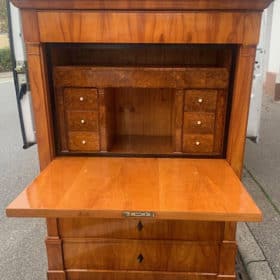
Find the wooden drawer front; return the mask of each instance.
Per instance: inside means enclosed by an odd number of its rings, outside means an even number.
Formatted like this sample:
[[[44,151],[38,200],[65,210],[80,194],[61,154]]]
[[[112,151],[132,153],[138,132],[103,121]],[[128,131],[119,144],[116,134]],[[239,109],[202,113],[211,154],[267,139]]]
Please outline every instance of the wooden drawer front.
[[[183,139],[183,151],[187,153],[194,153],[199,154],[212,153],[213,151],[214,138],[213,135],[209,135],[207,134],[203,135],[195,134],[184,134]]]
[[[64,91],[64,95],[65,105],[66,109],[77,110],[97,110],[98,108],[98,99],[97,90],[93,89],[83,88],[66,88]]]
[[[214,133],[215,121],[215,114],[211,113],[191,113],[185,112],[184,115],[184,132],[189,133],[208,134],[206,133],[210,134]]]
[[[98,133],[90,132],[69,132],[68,135],[68,147],[70,151],[98,151],[99,149],[99,137]]]
[[[66,272],[68,280],[93,280],[91,279],[98,280],[144,280],[142,279],[149,280],[217,280],[217,275],[208,273],[197,273],[167,272],[145,271],[127,271],[105,270],[67,270]],[[233,280],[233,278],[229,278],[228,280]]]
[[[213,273],[218,271],[219,253],[219,246],[215,243],[202,243],[175,241],[144,241],[134,240],[78,239],[63,239],[64,264],[66,269],[102,269],[125,270],[171,271],[184,272],[204,272]]]
[[[184,111],[193,112],[214,112],[216,111],[217,99],[217,91],[215,90],[187,90],[185,93],[185,98]]]
[[[67,118],[68,130],[71,131],[90,131],[97,132],[98,130],[98,114],[97,112],[79,111],[67,111],[66,116],[67,114]]]
[[[220,222],[207,222],[185,221],[164,220],[134,219],[101,219],[79,218],[68,219],[59,219],[59,234],[63,237],[88,237],[111,238],[136,239],[174,240],[203,241],[221,241],[223,238],[224,223]]]

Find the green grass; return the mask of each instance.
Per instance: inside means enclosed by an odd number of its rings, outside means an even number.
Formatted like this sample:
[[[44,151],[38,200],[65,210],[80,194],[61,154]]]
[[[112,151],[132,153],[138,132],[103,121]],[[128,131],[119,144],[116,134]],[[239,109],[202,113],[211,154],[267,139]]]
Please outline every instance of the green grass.
[[[12,66],[10,50],[9,48],[3,48],[5,49],[0,49],[0,72],[7,72],[12,70]]]

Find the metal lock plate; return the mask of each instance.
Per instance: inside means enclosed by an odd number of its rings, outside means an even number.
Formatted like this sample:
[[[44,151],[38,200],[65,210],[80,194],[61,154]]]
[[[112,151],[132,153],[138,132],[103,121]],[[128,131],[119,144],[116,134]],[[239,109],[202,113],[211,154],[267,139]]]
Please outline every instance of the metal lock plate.
[[[125,211],[121,214],[125,217],[149,217],[151,218],[156,216],[155,212],[147,211]]]

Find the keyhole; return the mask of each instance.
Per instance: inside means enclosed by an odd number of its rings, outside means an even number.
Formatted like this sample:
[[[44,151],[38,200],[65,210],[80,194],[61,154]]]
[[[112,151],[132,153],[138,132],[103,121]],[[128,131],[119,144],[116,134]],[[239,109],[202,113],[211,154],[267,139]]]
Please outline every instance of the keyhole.
[[[139,254],[138,258],[137,256],[137,261],[140,263],[142,263],[144,259],[143,255],[141,254]]]
[[[137,225],[137,227],[138,231],[142,231],[143,227],[144,227],[141,221],[139,221]]]

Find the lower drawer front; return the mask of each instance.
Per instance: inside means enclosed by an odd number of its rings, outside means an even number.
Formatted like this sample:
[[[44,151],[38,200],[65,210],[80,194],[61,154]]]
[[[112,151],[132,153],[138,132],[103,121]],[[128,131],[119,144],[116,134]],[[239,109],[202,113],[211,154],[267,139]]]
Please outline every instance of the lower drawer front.
[[[221,241],[223,238],[224,226],[224,222],[210,222],[188,221],[164,220],[142,219],[104,219],[82,218],[66,218],[60,219],[58,223],[60,236],[65,237],[83,237],[106,238],[117,239],[115,238],[127,239],[172,240],[201,241]]]
[[[191,272],[214,273],[218,272],[219,246],[217,243],[205,243],[165,241],[150,241],[128,240],[70,239],[63,239],[64,264],[66,269],[98,269],[121,270],[137,270],[158,271],[181,272]]]
[[[217,278],[216,274],[188,273],[156,272],[140,271],[142,272],[132,271],[99,271],[95,270],[89,271],[81,271],[83,270],[74,271],[68,270],[66,272],[68,280],[127,280],[216,280]],[[233,278],[228,278],[231,279]]]

